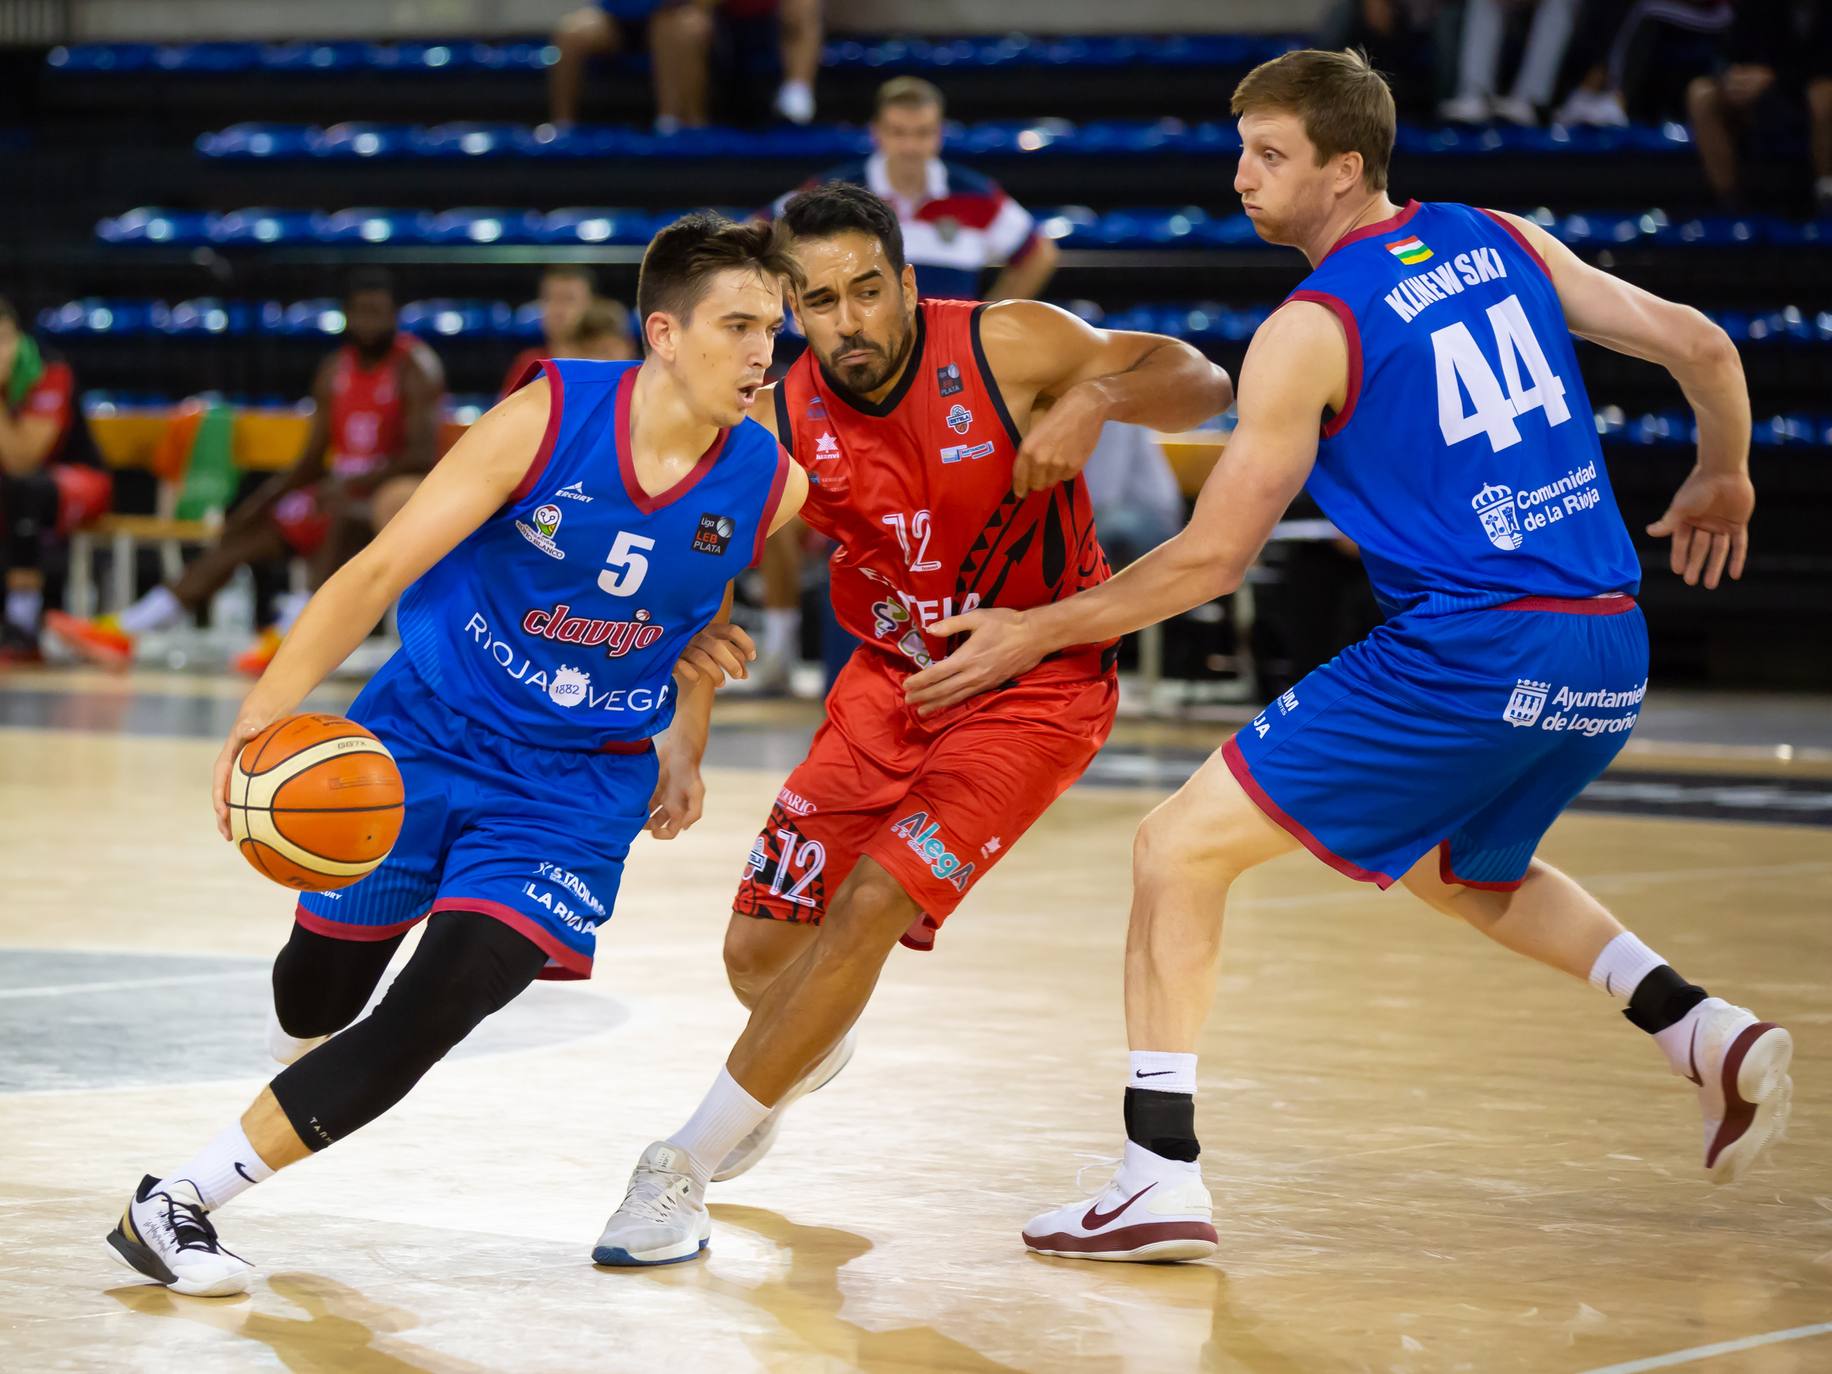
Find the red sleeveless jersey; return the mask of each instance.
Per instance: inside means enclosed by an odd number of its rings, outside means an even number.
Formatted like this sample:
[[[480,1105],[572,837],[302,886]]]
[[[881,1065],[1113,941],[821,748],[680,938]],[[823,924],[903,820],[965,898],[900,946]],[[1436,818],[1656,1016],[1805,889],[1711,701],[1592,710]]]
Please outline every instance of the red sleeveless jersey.
[[[329,419],[328,469],[339,477],[356,477],[378,470],[401,452],[405,435],[401,373],[410,355],[423,346],[411,334],[399,333],[384,358],[373,367],[365,368],[353,344],[338,350],[334,368]]]
[[[852,396],[834,384],[809,349],[775,387],[778,438],[809,475],[810,489],[800,515],[811,527],[839,542],[831,560],[831,594],[839,624],[903,669],[927,666],[946,646],[923,637],[920,626],[985,605],[1024,609],[1061,600],[1110,576],[1082,478],[1019,498],[1012,492],[1012,471],[1021,438],[985,359],[980,337],[981,303],[928,299],[919,304],[911,359],[900,384],[877,405]],[[1108,657],[1100,645],[1066,652],[1055,662],[1077,672],[1100,671]]]

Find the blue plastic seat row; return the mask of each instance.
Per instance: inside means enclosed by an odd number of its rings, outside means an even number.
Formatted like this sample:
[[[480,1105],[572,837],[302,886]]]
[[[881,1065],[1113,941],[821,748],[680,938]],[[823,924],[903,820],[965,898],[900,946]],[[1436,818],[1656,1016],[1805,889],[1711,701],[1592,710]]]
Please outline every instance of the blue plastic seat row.
[[[272,336],[277,337],[328,337],[342,334],[346,324],[341,302],[330,297],[292,303],[233,301],[203,298],[168,305],[161,301],[100,299],[71,301],[39,313],[37,329],[49,337],[139,337],[152,335],[175,338]],[[402,328],[433,339],[464,337],[533,342],[542,338],[540,307],[536,301],[517,306],[498,301],[430,299],[403,304],[399,316]]]
[[[295,74],[541,72],[556,60],[555,48],[541,38],[496,42],[458,40],[382,43],[356,41],[275,43],[201,42],[156,45],[145,43],[93,43],[54,48],[46,61],[54,71],[77,73]],[[1241,67],[1267,60],[1302,44],[1300,39],[1254,35],[1122,36],[1047,39],[1014,35],[1005,37],[845,39],[827,43],[821,61],[826,68],[908,69],[1131,69],[1137,67]]]
[[[460,122],[429,126],[392,123],[349,123],[327,126],[247,121],[199,136],[195,146],[204,157],[280,161],[306,159],[351,160],[429,159],[728,158],[834,161],[865,155],[871,146],[865,129],[839,125],[783,126],[758,131],[711,127],[658,134],[644,127],[578,126],[563,130],[521,124]],[[1233,159],[1241,149],[1238,133],[1229,121],[1111,120],[1077,123],[1059,118],[947,126],[946,151],[961,157],[1016,155],[1099,157],[1162,156]],[[1563,155],[1670,155],[1687,151],[1690,139],[1683,125],[1613,129],[1539,129],[1400,126],[1397,151],[1418,156]]]
[[[150,335],[178,338],[270,336],[323,337],[341,333],[345,324],[339,301],[327,298],[288,303],[201,298],[169,304],[152,300],[88,298],[44,310],[37,318],[37,329],[51,337],[134,337]],[[1269,308],[1236,309],[1216,302],[1151,303],[1111,309],[1079,300],[1067,306],[1087,322],[1108,328],[1158,333],[1194,342],[1245,343],[1267,316]],[[541,337],[540,307],[535,301],[517,305],[501,301],[436,298],[403,304],[399,318],[404,329],[433,338],[466,338],[534,342]],[[1747,346],[1832,347],[1832,310],[1813,312],[1790,306],[1767,312],[1723,312],[1713,316],[1738,344]]]
[[[332,212],[251,207],[219,214],[143,207],[98,222],[97,237],[112,244],[183,247],[342,246],[641,246],[681,212],[573,206],[548,212],[509,207],[459,207],[441,212],[361,206]],[[1556,237],[1575,248],[1654,246],[1667,248],[1832,246],[1832,220],[1795,222],[1768,215],[1706,216],[1675,220],[1656,210],[1633,214],[1555,216],[1543,210],[1530,213]],[[1244,214],[1211,215],[1198,208],[1147,207],[1096,212],[1083,206],[1037,210],[1041,230],[1066,249],[1253,249],[1266,247]]]

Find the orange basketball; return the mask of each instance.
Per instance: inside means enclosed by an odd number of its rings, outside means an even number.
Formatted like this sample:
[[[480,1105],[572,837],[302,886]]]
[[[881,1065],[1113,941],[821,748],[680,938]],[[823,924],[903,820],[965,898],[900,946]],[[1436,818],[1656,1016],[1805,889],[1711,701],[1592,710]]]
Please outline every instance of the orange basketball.
[[[374,869],[386,857],[399,835],[404,815],[403,781],[390,752],[373,734],[348,719],[332,714],[299,714],[282,719],[246,742],[233,762],[227,796],[232,835],[245,859],[267,878],[293,889],[319,891],[346,887]]]

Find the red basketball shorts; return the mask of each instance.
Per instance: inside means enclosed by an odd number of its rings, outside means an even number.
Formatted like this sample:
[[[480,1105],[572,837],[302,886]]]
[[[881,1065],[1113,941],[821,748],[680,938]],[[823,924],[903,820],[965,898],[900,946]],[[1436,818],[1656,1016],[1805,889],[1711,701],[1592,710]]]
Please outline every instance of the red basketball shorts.
[[[923,911],[902,941],[913,948],[932,948],[935,930],[1061,793],[1081,775],[1108,736],[1117,706],[1117,682],[1092,653],[1046,663],[1017,683],[924,721],[906,704],[901,686],[906,675],[869,647],[856,652],[828,694],[826,720],[815,735],[806,758],[788,777],[753,848],[733,905],[740,914],[815,925],[862,855],[868,855],[895,878]]]

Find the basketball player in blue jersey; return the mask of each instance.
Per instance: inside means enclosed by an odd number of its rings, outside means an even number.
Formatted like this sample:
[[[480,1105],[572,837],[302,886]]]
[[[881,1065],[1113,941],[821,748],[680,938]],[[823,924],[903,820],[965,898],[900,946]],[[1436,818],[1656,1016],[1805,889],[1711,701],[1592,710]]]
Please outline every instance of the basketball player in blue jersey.
[[[1394,204],[1385,193],[1396,115],[1385,81],[1357,54],[1299,50],[1256,68],[1233,93],[1244,148],[1234,183],[1261,238],[1303,250],[1314,270],[1250,343],[1239,389],[1239,424],[1184,531],[1102,586],[1030,611],[984,610],[928,626],[930,635],[974,634],[955,655],[907,681],[918,709],[936,709],[1007,680],[1058,647],[1125,633],[1234,590],[1301,486],[1360,549],[1387,621],[1269,706],[1142,823],[1134,845],[1134,896],[1126,959],[1127,1067],[1125,1159],[1105,1192],[1031,1220],[1025,1244],[1044,1253],[1108,1260],[1196,1259],[1217,1248],[1193,1121],[1196,1044],[1212,1000],[1226,892],[1240,872],[1301,846],[1342,873],[1385,888],[1396,882],[1511,949],[1593,984],[1657,1041],[1674,1073],[1698,1085],[1707,1175],[1718,1183],[1738,1178],[1783,1128],[1791,1095],[1789,1033],[1688,983],[1571,879],[1532,855],[1552,821],[1622,748],[1646,691],[1647,636],[1635,601],[1640,565],[1612,494],[1569,334],[1660,364],[1680,383],[1698,419],[1698,463],[1649,534],[1671,540],[1671,567],[1690,585],[1741,575],[1754,496],[1746,465],[1752,421],[1739,358],[1723,332],[1699,314],[1596,271],[1528,221],[1455,204]]]
[[[394,1105],[456,1044],[540,976],[588,977],[597,929],[611,914],[630,844],[642,828],[669,839],[700,816],[700,771],[714,686],[742,670],[750,642],[728,624],[732,580],[804,501],[807,480],[766,429],[747,418],[771,360],[785,285],[800,278],[779,230],[696,213],[661,231],[647,248],[636,293],[648,358],[639,364],[548,360],[529,370],[527,384],[479,420],[370,546],[324,584],[244,704],[214,769],[218,827],[228,839],[225,793],[231,759],[243,743],[296,705],[363,640],[398,596],[402,647],[360,694],[348,713],[390,746],[405,781],[406,822],[394,850],[376,871],[342,891],[306,894],[273,971],[276,1058],[289,1063],[245,1113],[182,1167],[139,1184],[109,1242],[126,1264],[182,1293],[217,1297],[247,1290],[252,1266],[220,1244],[208,1213],[274,1172],[347,1136]],[[408,929],[431,914],[421,944],[371,1014],[352,1026]]]

